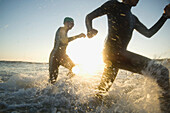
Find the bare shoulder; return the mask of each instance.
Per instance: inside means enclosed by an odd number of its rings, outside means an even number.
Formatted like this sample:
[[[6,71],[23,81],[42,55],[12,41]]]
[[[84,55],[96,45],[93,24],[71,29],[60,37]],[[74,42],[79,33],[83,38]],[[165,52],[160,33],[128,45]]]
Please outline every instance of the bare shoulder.
[[[64,31],[64,27],[61,27],[57,30],[61,32]]]
[[[65,34],[66,31],[65,31],[64,27],[60,27],[58,30],[59,33],[61,34]]]

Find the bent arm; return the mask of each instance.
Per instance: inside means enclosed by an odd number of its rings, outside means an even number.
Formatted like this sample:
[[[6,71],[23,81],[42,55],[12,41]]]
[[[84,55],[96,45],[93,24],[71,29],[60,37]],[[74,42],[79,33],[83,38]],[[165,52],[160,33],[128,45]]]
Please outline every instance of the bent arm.
[[[68,42],[70,42],[80,37],[79,35],[75,35],[77,36],[70,37],[68,38]]]
[[[104,15],[107,14],[108,9],[110,8],[111,2],[112,1],[109,1],[107,2],[100,7],[95,10],[87,15],[85,20],[86,24],[87,31],[89,31],[94,28],[92,26],[92,21],[93,19]]]
[[[78,38],[84,37],[85,38],[87,36],[83,33],[80,34],[69,38],[68,37],[68,42],[72,41]]]
[[[158,20],[156,24],[154,25],[149,29],[140,22],[136,16],[135,18],[136,20],[135,29],[139,32],[145,36],[149,38],[153,36],[163,25],[166,21],[167,19],[163,14],[162,17]]]

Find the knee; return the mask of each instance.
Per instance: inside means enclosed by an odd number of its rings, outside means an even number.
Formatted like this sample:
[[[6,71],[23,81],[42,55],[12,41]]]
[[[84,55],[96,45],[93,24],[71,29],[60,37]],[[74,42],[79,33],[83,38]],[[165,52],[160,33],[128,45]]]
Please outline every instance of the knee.
[[[164,66],[161,70],[161,74],[158,76],[157,81],[158,85],[164,89],[165,91],[169,89],[169,70],[165,67]]]
[[[161,70],[160,77],[157,77],[165,81],[169,81],[169,71],[166,67],[162,67]]]
[[[145,71],[144,70],[144,74],[148,74],[150,77],[154,78],[159,86],[165,91],[169,89],[169,70],[167,68],[160,64],[152,61],[151,63],[150,61]]]
[[[150,75],[152,77],[156,79],[169,79],[169,70],[167,68],[160,64],[155,62],[150,62],[147,67],[145,71],[146,71],[146,73]]]

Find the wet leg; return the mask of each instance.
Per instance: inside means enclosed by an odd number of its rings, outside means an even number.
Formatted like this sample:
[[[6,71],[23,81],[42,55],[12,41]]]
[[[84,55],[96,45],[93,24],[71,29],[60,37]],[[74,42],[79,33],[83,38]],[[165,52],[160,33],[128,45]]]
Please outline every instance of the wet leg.
[[[145,75],[151,77],[153,79],[155,79],[158,85],[162,90],[162,96],[159,98],[160,102],[160,107],[162,112],[168,112],[166,111],[170,112],[170,111],[168,111],[170,106],[170,102],[169,79],[169,72],[167,68],[160,64],[159,64],[152,60],[143,56],[127,51],[123,53],[121,57],[122,57],[123,61],[122,59],[121,64],[118,64],[118,67],[122,69],[123,69],[137,73]]]
[[[53,57],[51,59],[50,57],[49,66],[49,82],[53,84],[56,82],[58,75],[58,69],[60,65],[58,59],[57,59]]]
[[[50,72],[50,76],[49,81],[52,85],[53,84],[56,82],[58,75],[58,69],[56,69],[51,71]]]
[[[97,95],[100,99],[101,98],[103,94],[107,92],[109,90],[113,83],[116,77],[118,72],[118,68],[117,68],[113,66],[106,65],[102,76],[101,81],[98,88],[99,89],[99,93],[98,91]]]
[[[63,58],[62,57],[60,64],[61,62],[61,65],[68,69],[69,69],[69,71],[68,75],[70,75],[72,77],[76,75],[72,72],[72,69],[75,65],[71,59],[70,59],[68,55],[65,54]]]
[[[162,93],[160,97],[159,98],[160,104],[160,108],[163,113],[170,112],[170,92],[169,77],[169,70],[165,67],[160,64],[156,63],[152,61],[151,60],[148,64],[148,65],[144,71],[144,72],[142,73],[147,74],[156,80],[156,81],[158,85],[162,90]]]

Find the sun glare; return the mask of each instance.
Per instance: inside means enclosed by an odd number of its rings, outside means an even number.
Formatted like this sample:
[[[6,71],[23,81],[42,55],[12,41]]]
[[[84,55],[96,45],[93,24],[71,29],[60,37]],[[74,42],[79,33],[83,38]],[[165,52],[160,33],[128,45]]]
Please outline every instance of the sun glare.
[[[91,75],[96,75],[101,72],[103,72],[104,65],[102,55],[103,45],[103,41],[96,38],[92,39],[84,38],[86,39],[79,39],[74,41],[70,43],[67,49],[67,53],[76,65],[73,69],[73,71],[75,74],[82,75],[86,75],[84,76]]]

